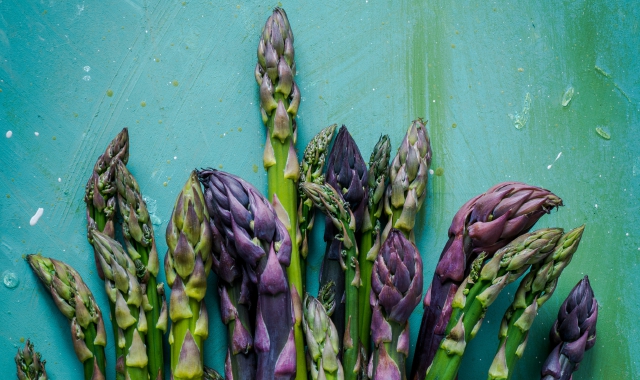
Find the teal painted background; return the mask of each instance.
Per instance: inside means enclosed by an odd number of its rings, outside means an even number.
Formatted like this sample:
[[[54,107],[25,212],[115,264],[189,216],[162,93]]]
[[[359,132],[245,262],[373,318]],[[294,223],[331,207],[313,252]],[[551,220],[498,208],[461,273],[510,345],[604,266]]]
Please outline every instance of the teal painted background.
[[[539,221],[538,227],[587,225],[581,248],[561,279],[556,295],[542,308],[532,330],[525,357],[518,365],[516,379],[536,379],[548,348],[547,334],[561,301],[584,274],[588,274],[600,304],[597,345],[586,356],[574,379],[637,378],[640,374],[639,287],[640,101],[640,8],[632,1],[472,2],[363,0],[351,2],[282,1],[294,29],[298,82],[303,98],[299,114],[299,149],[321,128],[332,123],[346,123],[366,158],[381,132],[390,134],[395,150],[412,118],[426,117],[434,151],[433,168],[443,175],[431,175],[426,207],[418,227],[418,245],[425,261],[425,277],[429,282],[453,215],[466,200],[502,180],[520,180],[551,189],[564,199],[566,206]],[[253,71],[259,31],[275,3],[203,1],[105,1],[5,0],[0,5],[0,273],[15,272],[20,284],[12,290],[0,284],[0,369],[4,378],[12,378],[14,353],[22,338],[31,338],[45,357],[52,380],[80,378],[81,368],[68,341],[69,327],[21,257],[34,252],[67,261],[81,272],[104,311],[108,306],[85,235],[84,186],[96,157],[123,126],[130,128],[131,156],[128,167],[137,178],[153,212],[159,251],[165,252],[164,230],[177,193],[193,167],[211,166],[239,174],[264,191],[267,181],[261,162],[265,134],[259,116]],[[460,379],[483,379],[497,347],[497,327],[515,289],[513,285],[490,310],[478,337],[469,346]],[[206,345],[207,363],[221,370],[225,350],[220,345],[225,333],[218,316],[214,277],[207,297],[212,333]],[[422,316],[419,307],[411,318],[413,342]],[[570,85],[575,93],[567,107],[561,105],[563,94]],[[35,227],[28,222],[40,206],[45,212]],[[113,375],[113,338],[108,345],[110,380]],[[317,273],[319,258],[316,252],[311,259],[312,273]],[[611,135],[608,141],[595,132],[598,126]],[[316,247],[321,247],[320,230],[314,232]],[[519,130],[511,116],[527,123]]]

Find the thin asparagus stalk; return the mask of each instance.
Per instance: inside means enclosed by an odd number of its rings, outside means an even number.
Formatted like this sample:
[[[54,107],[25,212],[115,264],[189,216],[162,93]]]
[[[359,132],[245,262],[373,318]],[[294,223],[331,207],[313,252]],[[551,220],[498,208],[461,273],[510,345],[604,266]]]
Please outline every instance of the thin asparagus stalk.
[[[556,320],[550,332],[550,339],[553,346],[555,346],[543,365],[541,376],[541,380],[571,380],[573,372],[577,370],[585,352],[595,346],[596,336],[596,327],[598,312],[598,303],[595,297],[587,276],[585,276],[573,289],[561,306]]]
[[[425,380],[450,380],[455,379],[468,342],[474,338],[480,327],[486,311],[506,285],[516,280],[533,265],[545,259],[553,250],[563,231],[559,228],[549,228],[522,235],[500,250],[484,265],[485,253],[481,253],[473,263],[471,272],[457,291],[451,304],[452,312],[446,331],[446,336],[441,342],[431,365],[427,371]]]
[[[121,160],[114,160],[116,185],[119,210],[123,217],[122,230],[127,252],[137,268],[139,279],[145,287],[144,313],[148,323],[147,340],[147,347],[149,363],[149,372],[152,379],[164,379],[164,365],[163,352],[164,343],[163,334],[166,330],[166,320],[161,320],[161,310],[167,306],[161,303],[162,299],[158,289],[163,292],[163,284],[158,284],[156,279],[159,269],[159,260],[155,240],[153,226],[148,211],[137,182]],[[162,316],[166,319],[166,313]]]
[[[208,315],[204,300],[207,284],[207,277],[213,263],[211,252],[213,236],[208,221],[209,217],[204,202],[204,198],[195,170],[190,176],[177,198],[172,214],[167,226],[166,237],[168,248],[164,263],[167,281],[171,289],[169,315],[172,321],[169,337],[169,343],[171,347],[171,375],[173,380],[202,379],[204,375],[203,357],[204,341],[208,336]]]
[[[251,281],[257,286],[257,299],[254,346],[257,354],[256,379],[293,379],[296,375],[296,360],[298,355],[294,335],[294,321],[301,318],[301,301],[292,299],[297,293],[289,291],[285,268],[291,263],[292,242],[286,228],[277,216],[271,204],[249,183],[233,175],[212,169],[199,171],[199,176],[205,187],[205,202],[217,231],[226,239],[226,249],[234,256],[241,260]]]
[[[274,202],[278,216],[289,233],[292,244],[291,261],[287,268],[287,275],[292,298],[298,304],[294,307],[300,311],[301,293],[303,288],[301,258],[298,249],[298,216],[297,183],[300,173],[295,147],[297,136],[296,117],[301,98],[299,89],[294,80],[296,69],[294,60],[293,35],[287,15],[283,9],[276,8],[266,22],[261,35],[257,53],[258,62],[255,69],[255,77],[259,87],[261,113],[267,132],[263,161],[268,177],[268,198]],[[306,375],[306,362],[304,356],[304,340],[301,323],[301,316],[297,315],[295,320],[294,329],[297,357],[296,362],[298,379],[303,379]]]
[[[60,261],[36,255],[27,255],[27,259],[32,269],[49,291],[56,306],[70,321],[72,343],[77,357],[84,367],[84,380],[105,380],[105,358],[104,349],[107,340],[101,311],[92,294],[78,273],[71,267]]]
[[[425,308],[417,341],[410,378],[414,380],[423,380],[444,335],[446,327],[451,315],[451,303],[455,294],[465,277],[470,273],[472,264],[477,256],[483,251],[488,259],[498,250],[520,235],[528,231],[544,214],[549,213],[551,209],[562,205],[562,200],[548,190],[518,182],[506,182],[495,185],[486,192],[473,198],[463,205],[454,217],[448,232],[449,239],[442,252],[429,288],[424,299]]]
[[[32,343],[27,339],[24,349],[18,351],[14,359],[15,359],[17,375],[18,380],[48,380],[48,376],[45,368],[46,360],[42,360],[40,353],[35,351]]]
[[[344,373],[342,365],[338,356],[339,352],[339,336],[335,326],[327,314],[323,304],[308,294],[306,294],[303,304],[303,325],[308,345],[307,355],[312,379],[340,380],[344,380]]]
[[[391,146],[388,135],[383,135],[376,144],[370,157],[368,175],[369,201],[363,224],[362,232],[358,240],[358,250],[362,284],[359,294],[359,333],[363,362],[367,364],[371,350],[370,344],[371,324],[372,311],[369,300],[371,289],[371,276],[374,264],[380,248],[380,220],[383,209],[383,198],[387,184],[390,153]]]
[[[512,379],[517,360],[521,358],[526,347],[529,331],[540,308],[553,294],[556,288],[558,280],[562,272],[570,262],[579,245],[584,229],[584,225],[563,235],[557,243],[553,251],[542,263],[536,264],[520,283],[514,301],[506,312],[502,322],[499,334],[500,347],[489,370],[488,379]]]
[[[148,329],[143,307],[143,291],[136,275],[136,268],[134,263],[125,252],[120,243],[94,229],[91,234],[105,277],[105,290],[115,312],[115,318],[114,323],[119,327],[116,344],[123,350],[123,356],[115,358],[126,379],[137,380],[145,380],[149,379],[148,357],[146,347],[146,333]]]
[[[406,379],[406,368],[405,363],[409,353],[409,325],[408,320],[415,307],[421,302],[423,283],[422,260],[416,247],[398,229],[392,229],[382,246],[375,262],[371,280],[372,286],[371,299],[370,303],[373,308],[373,322],[370,328],[375,347],[369,367],[368,377],[377,380],[401,380]]]
[[[338,192],[328,184],[320,185],[306,182],[301,184],[301,188],[317,208],[327,215],[327,219],[333,223],[333,228],[340,232],[335,238],[340,242],[343,249],[338,255],[339,263],[344,271],[345,291],[345,310],[344,323],[345,329],[342,342],[342,360],[345,371],[345,379],[356,379],[364,364],[359,355],[359,343],[358,316],[359,310],[358,295],[361,284],[359,264],[357,258],[357,249],[355,239],[355,220],[353,212],[346,206],[345,202]],[[331,302],[337,304],[338,298]],[[337,295],[341,293],[333,293]]]

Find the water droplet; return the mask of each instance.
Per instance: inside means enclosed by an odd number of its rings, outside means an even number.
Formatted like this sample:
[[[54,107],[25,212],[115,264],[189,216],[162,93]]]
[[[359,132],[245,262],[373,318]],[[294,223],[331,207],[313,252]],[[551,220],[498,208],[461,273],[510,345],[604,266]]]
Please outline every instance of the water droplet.
[[[83,69],[85,72],[89,72],[91,70],[90,66],[84,66]]]
[[[6,287],[10,289],[12,289],[16,288],[19,284],[19,279],[17,275],[13,272],[8,270],[3,273],[3,282]]]
[[[85,77],[84,75],[82,79],[85,81],[89,81],[91,80],[91,76],[87,75]]]
[[[563,95],[561,103],[562,106],[565,107],[569,104],[572,99],[572,98],[574,95],[574,88],[571,86],[569,86],[565,91],[565,92]]]
[[[11,138],[13,133],[13,132],[9,130],[9,131],[6,132],[6,138]]]

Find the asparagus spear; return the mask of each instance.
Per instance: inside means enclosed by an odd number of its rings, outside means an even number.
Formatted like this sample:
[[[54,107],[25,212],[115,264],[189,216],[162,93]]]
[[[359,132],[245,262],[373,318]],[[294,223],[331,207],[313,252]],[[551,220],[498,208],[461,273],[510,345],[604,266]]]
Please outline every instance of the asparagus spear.
[[[368,206],[368,173],[365,161],[362,157],[356,144],[345,126],[341,126],[328,158],[326,174],[326,183],[339,193],[338,197],[346,202],[353,216],[351,220],[347,220],[346,225],[353,224],[353,233],[358,232],[362,228]],[[335,226],[331,218],[326,218],[324,237],[327,247],[323,260],[320,278],[320,287],[325,295],[336,300],[334,310],[329,313],[337,329],[340,336],[344,335],[348,318],[345,317],[345,293],[347,281],[345,275],[350,275],[345,272],[341,256],[343,250],[348,250],[340,239],[334,237],[343,232],[342,227]],[[352,327],[357,325],[360,320],[356,319],[351,322]],[[344,362],[348,374],[351,369],[347,365],[348,361]],[[354,305],[358,307],[356,298]]]
[[[368,175],[369,198],[367,212],[364,217],[362,232],[358,242],[358,251],[362,282],[362,287],[359,293],[359,335],[364,363],[368,362],[370,350],[371,317],[372,311],[369,301],[369,296],[371,292],[371,276],[374,264],[380,248],[380,225],[379,220],[382,215],[383,203],[383,198],[387,183],[390,152],[390,141],[388,135],[383,135],[376,144],[370,157]]]
[[[115,318],[115,324],[119,327],[116,344],[123,350],[123,355],[115,358],[125,377],[134,380],[145,380],[149,379],[148,356],[146,350],[146,339],[145,335],[148,329],[143,306],[143,290],[137,278],[135,264],[126,254],[120,243],[93,229],[92,236],[96,250],[100,256],[101,266],[105,275],[105,289],[110,302],[113,306]]]
[[[294,37],[285,11],[280,8],[275,8],[265,24],[260,39],[257,52],[258,62],[255,69],[255,77],[259,86],[260,106],[263,121],[267,129],[267,133],[263,161],[268,177],[268,198],[274,202],[279,217],[289,233],[292,244],[291,261],[287,268],[289,286],[296,309],[301,309],[300,296],[303,286],[300,254],[298,250],[298,216],[297,183],[300,173],[295,147],[297,137],[296,116],[300,102],[300,91],[294,80],[296,69],[294,58]],[[294,329],[297,357],[298,378],[303,379],[306,374],[306,362],[304,356],[304,342],[300,315],[295,320]]]
[[[359,344],[358,315],[359,311],[358,298],[359,288],[361,284],[359,264],[357,260],[357,250],[354,233],[355,229],[355,218],[353,212],[349,209],[340,195],[334,188],[327,184],[321,185],[306,182],[301,184],[301,188],[317,208],[327,215],[327,219],[333,223],[332,227],[341,232],[335,236],[336,241],[340,242],[342,249],[338,254],[338,262],[342,270],[345,284],[345,305],[344,324],[345,328],[342,343],[342,359],[345,370],[345,379],[356,379],[361,369],[364,364],[359,356]],[[329,295],[330,300],[329,305],[325,305],[325,309],[329,310],[335,307],[340,299],[332,297],[342,294],[334,291],[333,295]],[[325,300],[320,300],[324,306]]]
[[[518,182],[506,182],[495,185],[485,193],[473,198],[463,205],[454,217],[448,232],[449,239],[442,252],[432,281],[424,300],[425,308],[417,341],[410,379],[415,380],[424,379],[427,368],[431,365],[433,357],[444,335],[451,313],[451,302],[462,281],[470,272],[472,264],[480,252],[485,252],[488,258],[516,237],[528,231],[544,213],[549,213],[551,209],[562,205],[562,200],[548,190]]]
[[[325,308],[319,301],[306,293],[303,305],[303,325],[308,345],[308,349],[307,353],[312,380],[324,379],[329,380],[344,380],[344,375],[343,368],[338,356],[339,350],[339,336],[335,326],[327,314]]]
[[[541,376],[541,380],[570,380],[583,358],[585,351],[590,349],[594,346],[596,338],[596,326],[598,310],[598,304],[586,275],[572,290],[567,298],[562,304],[558,313],[558,318],[555,322],[550,332],[550,339],[554,348],[543,365]]]
[[[159,260],[155,242],[153,226],[148,211],[137,182],[121,160],[116,159],[113,164],[115,165],[115,181],[118,194],[118,202],[119,210],[123,217],[122,230],[127,253],[134,262],[137,269],[139,278],[145,287],[145,317],[148,322],[147,341],[147,346],[149,365],[149,372],[152,379],[164,379],[163,341],[163,333],[166,328],[166,320],[160,320],[162,306],[166,309],[166,305],[161,304],[161,296],[158,289],[163,292],[163,284],[158,284],[156,280],[159,269]]]
[[[294,321],[301,318],[300,300],[295,301],[291,298],[297,294],[289,290],[285,268],[290,264],[292,243],[285,227],[276,214],[270,203],[252,185],[233,175],[211,169],[199,171],[199,176],[205,187],[205,202],[217,230],[227,240],[226,248],[233,251],[234,256],[241,259],[251,281],[257,285],[257,299],[254,346],[257,354],[256,379],[293,379],[296,375],[296,360],[297,356],[294,334]],[[277,195],[273,198],[277,203]]]
[[[526,346],[530,327],[531,327],[540,307],[552,296],[556,288],[558,280],[562,272],[570,262],[579,245],[584,229],[584,225],[563,235],[557,243],[555,249],[542,263],[536,264],[520,283],[514,301],[505,314],[501,326],[499,334],[500,343],[499,348],[489,371],[488,379],[508,379],[512,377],[517,360],[522,357]]]
[[[102,314],[92,294],[78,273],[71,267],[60,261],[36,255],[27,255],[27,260],[34,272],[48,289],[56,306],[70,321],[71,335],[72,341],[77,358],[83,363],[85,380],[104,380],[105,362],[104,348],[106,344],[106,336]]]
[[[423,275],[422,270],[422,260],[416,247],[398,229],[392,229],[382,246],[375,262],[371,280],[372,284],[371,303],[373,310],[373,322],[370,329],[375,346],[369,369],[369,377],[378,380],[399,380],[406,379],[405,361],[409,353],[409,325],[408,320],[412,312],[419,303],[422,296]]]
[[[252,325],[250,317],[251,300],[252,296],[249,278],[240,261],[236,256],[231,254],[235,250],[227,248],[229,243],[219,232],[212,219],[210,225],[213,237],[213,269],[218,277],[218,292],[220,296],[220,309],[222,319],[228,329],[228,347],[225,368],[225,376],[228,380],[239,379],[255,379],[256,359],[253,347]]]
[[[41,354],[35,351],[32,344],[29,339],[28,339],[23,350],[18,349],[15,359],[18,380],[48,380],[48,376],[45,367],[46,361],[41,359]]]
[[[385,203],[385,211],[389,219],[382,236],[383,242],[391,228],[396,228],[402,231],[410,240],[415,240],[412,235],[417,213],[420,209],[426,197],[426,190],[428,178],[428,173],[431,162],[432,154],[429,137],[425,127],[426,123],[421,118],[412,122],[390,166],[389,178],[390,182],[386,192]]]
[[[167,226],[166,237],[168,248],[164,263],[167,281],[171,289],[169,315],[172,321],[169,337],[169,343],[171,347],[171,375],[173,380],[194,379],[202,379],[204,374],[203,363],[203,344],[208,336],[208,315],[204,300],[207,284],[206,280],[212,266],[212,234],[208,221],[209,216],[204,204],[204,197],[195,171],[193,171],[177,198],[172,214]]]
[[[448,380],[455,379],[467,344],[477,334],[486,311],[506,285],[516,280],[533,265],[543,260],[551,253],[562,234],[562,228],[551,228],[540,230],[520,236],[496,253],[487,263],[483,265],[486,256],[484,252],[479,255],[472,265],[471,272],[458,289],[451,303],[452,311],[446,330],[446,336],[441,342],[432,363],[426,374],[426,380]]]

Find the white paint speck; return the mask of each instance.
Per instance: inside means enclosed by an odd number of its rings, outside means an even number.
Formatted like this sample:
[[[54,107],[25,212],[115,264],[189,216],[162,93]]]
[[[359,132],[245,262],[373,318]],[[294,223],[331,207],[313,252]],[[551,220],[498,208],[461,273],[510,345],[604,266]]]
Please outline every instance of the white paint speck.
[[[174,156],[174,160],[177,160],[177,156]]]
[[[629,233],[627,231],[626,236],[629,236]]]
[[[89,72],[91,69],[91,67],[87,65],[88,66],[84,66],[83,69],[85,72]]]
[[[84,76],[82,79],[85,81],[90,81],[91,79],[92,78],[88,75]]]
[[[595,204],[595,208],[597,209],[598,208],[598,204]]]
[[[32,226],[36,225],[40,218],[43,214],[44,210],[43,208],[38,208],[35,214],[30,220],[30,225]]]
[[[433,175],[435,173],[433,169],[430,169],[429,172],[429,174]]]
[[[555,160],[557,161],[561,156],[562,154],[562,152],[559,152]]]
[[[11,138],[13,133],[10,129],[9,131],[6,132],[6,138]]]
[[[39,132],[34,132],[34,134],[36,137],[39,136]]]
[[[551,169],[552,167],[552,165],[548,165],[547,168],[547,169]]]
[[[61,182],[61,178],[59,176],[58,181],[59,182]]]
[[[555,159],[553,163],[554,163],[561,157],[562,153],[563,152],[560,152]],[[551,169],[553,165],[554,164],[551,164],[547,166],[547,169]]]

